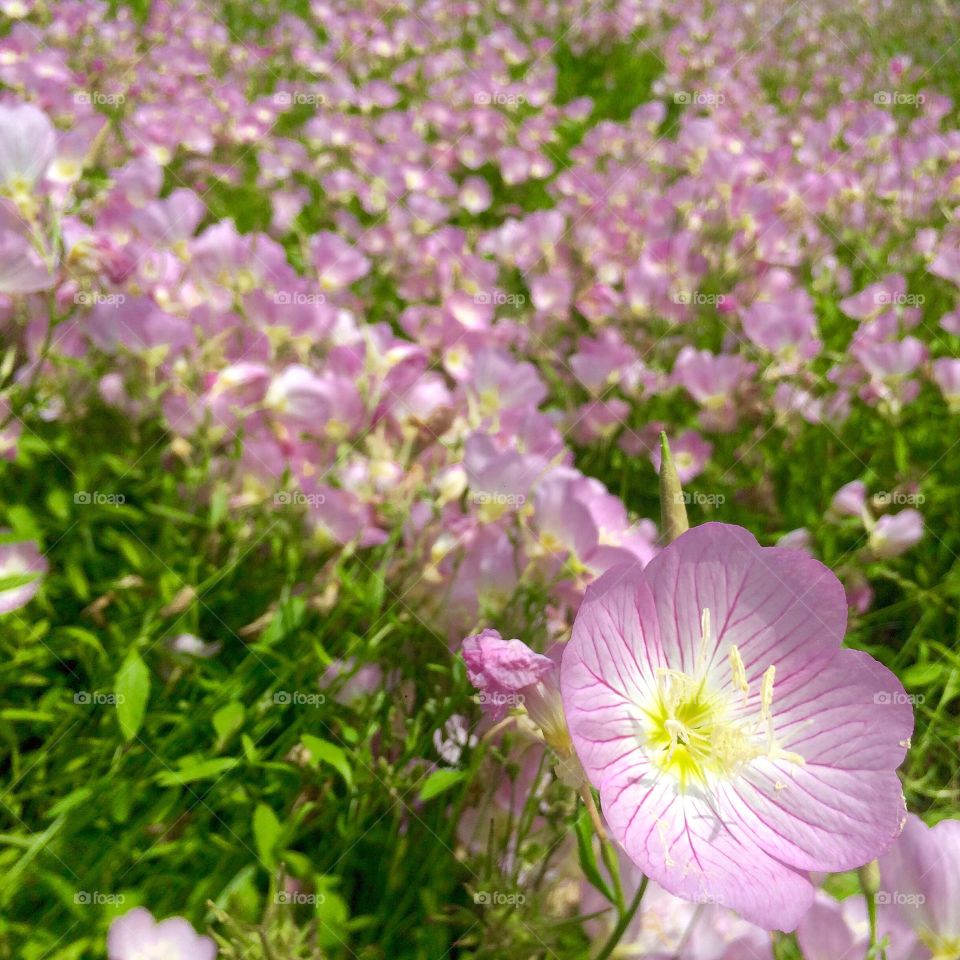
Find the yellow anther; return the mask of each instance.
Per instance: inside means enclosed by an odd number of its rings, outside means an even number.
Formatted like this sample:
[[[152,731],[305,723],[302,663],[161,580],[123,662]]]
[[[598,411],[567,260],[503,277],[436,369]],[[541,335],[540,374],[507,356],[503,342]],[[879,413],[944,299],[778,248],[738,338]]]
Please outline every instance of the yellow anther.
[[[711,617],[709,608],[703,608],[701,615],[701,632],[699,658],[704,664],[707,659],[711,634]]]
[[[768,721],[771,719],[771,709],[773,701],[774,686],[775,674],[776,670],[774,665],[770,665],[765,672],[762,680],[761,689],[761,720]]]
[[[749,695],[749,685],[747,679],[745,667],[737,645],[732,645],[729,651],[729,658],[733,679],[734,686],[744,694],[744,701],[746,701]]]

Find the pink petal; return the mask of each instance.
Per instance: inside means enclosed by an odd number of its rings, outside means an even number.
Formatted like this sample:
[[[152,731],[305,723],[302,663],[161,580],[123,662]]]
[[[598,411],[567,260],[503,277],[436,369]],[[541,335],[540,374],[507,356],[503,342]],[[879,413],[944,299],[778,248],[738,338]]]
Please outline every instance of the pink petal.
[[[713,637],[709,656],[712,663],[729,675],[726,662],[730,645],[738,645],[750,686],[758,685],[769,665],[776,665],[778,689],[785,684],[799,684],[819,670],[840,646],[846,626],[847,608],[843,587],[827,567],[803,553],[783,548],[761,548],[746,530],[725,524],[707,523],[689,530],[649,562],[645,575],[655,598],[663,645],[671,667],[691,672],[700,637],[702,611],[709,607]]]

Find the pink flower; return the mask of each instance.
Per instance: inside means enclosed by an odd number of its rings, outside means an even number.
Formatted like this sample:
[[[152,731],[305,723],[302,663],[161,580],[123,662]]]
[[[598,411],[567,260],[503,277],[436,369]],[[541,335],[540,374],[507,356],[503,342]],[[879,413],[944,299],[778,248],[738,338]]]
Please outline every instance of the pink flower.
[[[728,403],[739,385],[754,373],[756,366],[735,355],[715,355],[705,350],[699,351],[691,346],[685,346],[677,356],[673,371],[673,380],[686,389],[696,401],[707,407],[718,407]]]
[[[499,720],[512,708],[522,708],[539,732],[539,738],[557,754],[556,772],[561,781],[573,788],[583,783],[583,773],[573,749],[566,723],[560,688],[559,666],[562,648],[556,646],[545,656],[536,653],[520,640],[503,640],[498,630],[486,629],[479,634],[465,638],[462,649],[470,681],[480,692],[480,704],[492,719]]]
[[[831,502],[831,511],[836,515],[862,517],[866,507],[866,495],[867,491],[866,484],[862,481],[856,480],[846,484],[836,492]]]
[[[48,569],[48,564],[45,558],[40,555],[35,544],[29,540],[21,542],[0,544],[0,614],[7,613],[22,607],[34,597],[39,588],[41,579]]]
[[[878,519],[869,536],[869,547],[874,556],[881,559],[890,559],[901,555],[919,542],[923,535],[923,518],[918,510],[910,508],[895,514],[887,514]]]
[[[853,895],[840,902],[819,890],[813,905],[801,921],[797,929],[797,938],[803,952],[804,960],[861,960],[866,956],[869,945],[869,923],[864,896]],[[881,893],[878,897],[878,938],[889,937],[887,955],[893,960],[927,960],[929,953],[921,946],[908,926]],[[895,842],[894,847],[902,843],[902,839]]]
[[[681,483],[685,484],[699,476],[708,462],[713,450],[712,444],[705,440],[696,431],[687,431],[671,442],[671,451]],[[660,445],[656,444],[650,448],[650,457],[656,470],[659,474],[661,460]]]
[[[112,922],[107,939],[107,953],[109,960],[152,960],[157,957],[166,960],[214,960],[218,953],[216,945],[211,938],[197,934],[189,922],[181,917],[172,917],[158,923],[146,908],[137,907]]]
[[[370,263],[364,255],[334,233],[319,233],[312,239],[311,250],[314,265],[318,271],[321,288],[328,290],[338,290],[346,287],[368,274]]]
[[[0,234],[0,294],[28,294],[48,289],[53,286],[55,279],[42,259],[24,238],[12,231],[2,230]]]
[[[960,820],[945,820],[930,829],[915,815],[910,815],[901,836],[880,861],[882,888],[876,899],[892,904],[934,955],[935,960],[945,960],[960,954],[960,831]],[[899,954],[890,953],[891,959]]]
[[[561,687],[570,736],[588,778],[599,790],[610,831],[645,874],[675,894],[691,900],[713,897],[764,928],[792,930],[814,898],[808,872],[850,870],[879,855],[899,832],[904,806],[896,768],[902,760],[914,721],[901,684],[893,674],[864,653],[840,648],[846,625],[846,599],[840,583],[828,569],[800,551],[761,547],[743,528],[711,523],[689,530],[642,568],[614,568],[588,589],[562,662]]]
[[[0,188],[10,191],[15,198],[29,192],[37,180],[42,176],[53,159],[56,147],[56,133],[48,117],[33,105],[25,104],[13,107],[0,105]]]
[[[536,653],[519,639],[504,640],[498,631],[486,628],[479,634],[464,638],[462,650],[470,681],[479,692],[481,705],[495,719],[500,719],[511,706],[523,704],[523,690],[534,686],[552,670],[554,664],[549,658]]]
[[[678,898],[652,881],[648,886],[638,911],[618,945],[614,955],[623,960],[755,960],[773,960],[773,951],[770,935],[759,927],[741,919],[717,901],[709,900],[693,903]],[[606,911],[601,917],[585,924],[592,938],[602,944],[611,931],[615,918],[609,904],[595,888],[584,882],[582,886],[581,913],[588,914]],[[631,898],[644,874],[617,848],[621,878],[626,895]]]
[[[960,412],[960,359],[952,358],[941,358],[933,361],[933,379],[939,387],[952,412]]]

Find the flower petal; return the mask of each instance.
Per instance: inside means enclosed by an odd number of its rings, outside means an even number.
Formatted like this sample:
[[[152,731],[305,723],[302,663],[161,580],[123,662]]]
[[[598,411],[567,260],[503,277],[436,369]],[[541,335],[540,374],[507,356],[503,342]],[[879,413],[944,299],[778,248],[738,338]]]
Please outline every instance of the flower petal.
[[[700,638],[702,610],[709,609],[712,637],[708,655],[724,688],[732,683],[727,663],[728,648],[736,644],[743,660],[749,685],[758,685],[768,666],[776,665],[778,688],[786,683],[799,684],[817,673],[842,643],[848,610],[842,585],[828,568],[801,552],[780,548],[761,548],[746,530],[725,524],[709,523],[688,530],[646,566],[646,577],[655,599],[663,648],[672,667],[692,672]]]

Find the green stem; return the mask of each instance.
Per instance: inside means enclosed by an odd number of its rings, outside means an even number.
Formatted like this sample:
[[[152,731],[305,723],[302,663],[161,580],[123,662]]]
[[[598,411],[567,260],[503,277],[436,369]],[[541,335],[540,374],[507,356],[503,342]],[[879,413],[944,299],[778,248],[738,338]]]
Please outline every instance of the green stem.
[[[629,907],[625,912],[621,912],[619,920],[607,941],[595,960],[608,960],[619,943],[624,933],[634,917],[640,905],[648,884],[648,878],[644,876]]]
[[[880,955],[878,943],[877,912],[875,898],[872,893],[864,893],[867,907],[869,922],[869,944],[867,954],[867,960],[880,960]]]

